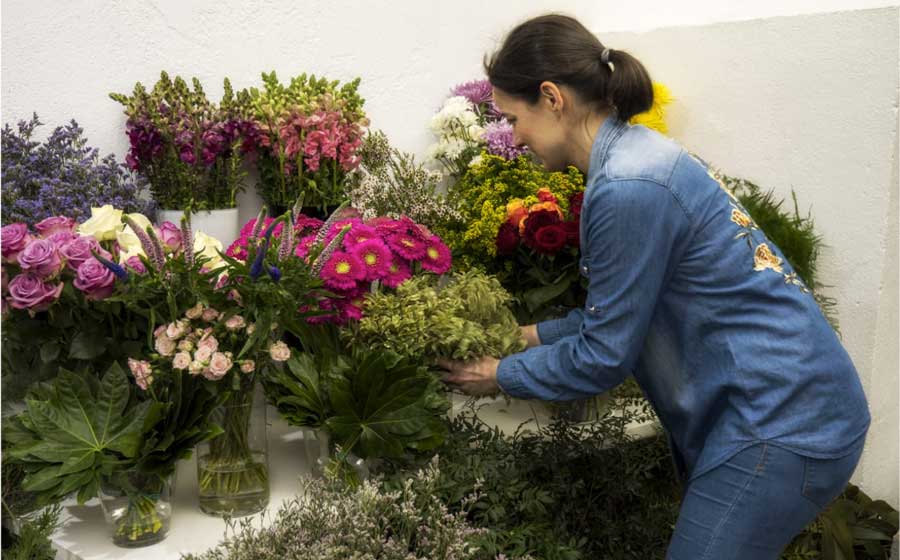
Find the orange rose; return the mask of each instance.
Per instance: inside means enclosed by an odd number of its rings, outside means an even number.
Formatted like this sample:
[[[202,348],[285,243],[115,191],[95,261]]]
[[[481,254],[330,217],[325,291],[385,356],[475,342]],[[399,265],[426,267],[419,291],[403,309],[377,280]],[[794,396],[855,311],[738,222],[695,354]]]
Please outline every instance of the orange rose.
[[[522,224],[527,216],[528,212],[524,205],[523,201],[520,199],[512,199],[507,205],[507,222],[516,227],[521,227]]]
[[[548,188],[544,187],[545,188],[540,188],[537,192],[538,199],[542,202],[549,202],[558,203],[558,199],[556,197]]]

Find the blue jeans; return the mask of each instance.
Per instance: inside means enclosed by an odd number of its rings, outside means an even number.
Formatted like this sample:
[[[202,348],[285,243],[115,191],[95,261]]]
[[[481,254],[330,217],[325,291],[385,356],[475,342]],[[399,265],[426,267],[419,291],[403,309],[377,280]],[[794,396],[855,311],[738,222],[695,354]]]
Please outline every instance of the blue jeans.
[[[785,547],[836,497],[844,490],[860,458],[863,446],[861,441],[852,453],[838,459],[819,459],[809,458],[768,443],[756,444],[733,456],[730,460],[693,480],[688,484],[672,539],[666,556],[666,560],[777,560]]]

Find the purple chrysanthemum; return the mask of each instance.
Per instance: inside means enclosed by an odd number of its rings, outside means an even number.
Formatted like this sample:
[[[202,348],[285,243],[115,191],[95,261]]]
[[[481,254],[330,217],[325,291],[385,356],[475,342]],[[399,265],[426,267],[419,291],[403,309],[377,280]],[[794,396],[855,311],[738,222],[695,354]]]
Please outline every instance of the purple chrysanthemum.
[[[451,95],[466,97],[479,110],[484,110],[488,116],[500,118],[500,112],[493,101],[492,86],[488,80],[475,80],[455,86],[451,91]]]
[[[507,120],[504,119],[498,122],[488,124],[485,128],[483,138],[487,145],[487,151],[492,154],[508,160],[512,160],[526,153],[528,148],[516,145],[512,126]]]

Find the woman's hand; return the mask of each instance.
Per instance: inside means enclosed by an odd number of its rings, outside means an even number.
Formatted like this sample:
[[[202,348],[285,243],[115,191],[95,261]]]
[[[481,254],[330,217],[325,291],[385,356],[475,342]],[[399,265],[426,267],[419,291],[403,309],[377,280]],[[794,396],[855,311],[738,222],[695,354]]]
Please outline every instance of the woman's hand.
[[[536,323],[531,325],[519,326],[523,337],[526,340],[528,348],[536,347],[542,345],[538,333]]]
[[[442,377],[444,383],[469,395],[476,396],[487,396],[497,394],[500,390],[496,377],[499,360],[491,357],[485,357],[477,360],[466,362],[444,359],[438,360],[438,364],[449,372]]]

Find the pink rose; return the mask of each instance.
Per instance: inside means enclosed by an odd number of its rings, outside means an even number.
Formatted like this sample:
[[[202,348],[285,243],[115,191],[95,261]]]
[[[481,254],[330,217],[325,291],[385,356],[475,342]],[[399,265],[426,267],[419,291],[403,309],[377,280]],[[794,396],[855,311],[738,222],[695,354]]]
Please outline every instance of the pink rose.
[[[188,369],[191,363],[191,357],[189,353],[181,351],[175,354],[173,359],[172,366],[174,369],[183,370]]]
[[[74,232],[76,226],[76,222],[73,218],[61,216],[53,216],[45,219],[35,225],[35,228],[43,238],[48,238],[57,233],[70,233]]]
[[[193,341],[189,338],[184,338],[179,341],[177,346],[178,350],[186,352],[190,352],[194,349],[194,345]]]
[[[210,379],[215,380],[221,379],[231,368],[233,364],[231,358],[220,352],[215,352],[211,357],[208,369],[209,375],[204,372],[205,376]]]
[[[80,237],[77,233],[65,231],[60,231],[46,237],[50,241],[56,245],[59,248],[71,241],[72,241]]]
[[[167,252],[177,252],[182,246],[182,235],[179,227],[171,222],[167,221],[161,224],[158,229],[158,236]]]
[[[184,320],[178,320],[174,322],[169,324],[166,329],[166,336],[174,340],[176,340],[184,336],[188,332],[190,325],[188,321]]]
[[[208,362],[214,352],[208,347],[199,347],[194,354],[194,360],[201,363],[204,363]]]
[[[9,294],[8,301],[13,308],[22,309],[28,309],[33,312],[46,310],[61,294],[63,287],[63,283],[55,284],[47,283],[37,275],[30,273],[22,273],[13,278],[8,287]]]
[[[240,363],[240,370],[244,373],[252,373],[255,369],[255,362],[252,360],[247,360]]]
[[[115,281],[115,276],[109,269],[93,257],[83,263],[78,269],[76,277],[73,283],[75,287],[84,293],[87,299],[92,300],[101,300],[111,295],[114,289]]]
[[[202,320],[207,322],[211,322],[217,319],[219,315],[217,310],[210,308],[208,308],[203,311],[202,316]]]
[[[144,264],[138,255],[133,255],[126,260],[125,265],[136,273],[140,275],[146,274],[147,270]]]
[[[167,336],[162,336],[155,339],[155,348],[157,352],[161,355],[166,357],[170,356],[174,354],[176,349],[176,341],[172,339]]]
[[[60,246],[59,251],[60,255],[66,259],[68,267],[73,271],[77,271],[81,264],[93,258],[92,251],[96,252],[105,258],[111,259],[111,255],[100,246],[98,241],[92,236],[81,236],[67,242]]]
[[[23,223],[14,223],[0,228],[0,252],[4,261],[9,262],[16,262],[18,253],[21,252],[32,238],[31,234],[29,233],[27,225]]]
[[[290,358],[291,354],[290,348],[282,341],[277,341],[270,346],[269,351],[272,360],[280,362],[286,361]]]
[[[130,358],[128,360],[128,366],[132,373],[138,386],[145,391],[153,381],[151,364],[146,361],[140,361]]]
[[[22,251],[18,253],[17,258],[20,266],[24,270],[33,272],[42,277],[51,277],[57,274],[63,267],[63,262],[61,258],[56,245],[51,241],[44,239],[35,239],[30,242]]]
[[[246,326],[246,321],[242,316],[238,315],[233,315],[225,321],[225,328],[231,331],[236,331]]]
[[[206,348],[213,352],[218,351],[218,341],[212,334],[204,336],[198,343],[198,348]]]
[[[185,317],[191,320],[199,319],[202,316],[203,308],[202,304],[198,302],[191,308],[185,312]]]
[[[204,363],[196,360],[194,360],[189,364],[188,370],[190,374],[195,375],[199,374],[203,371],[205,367]]]

